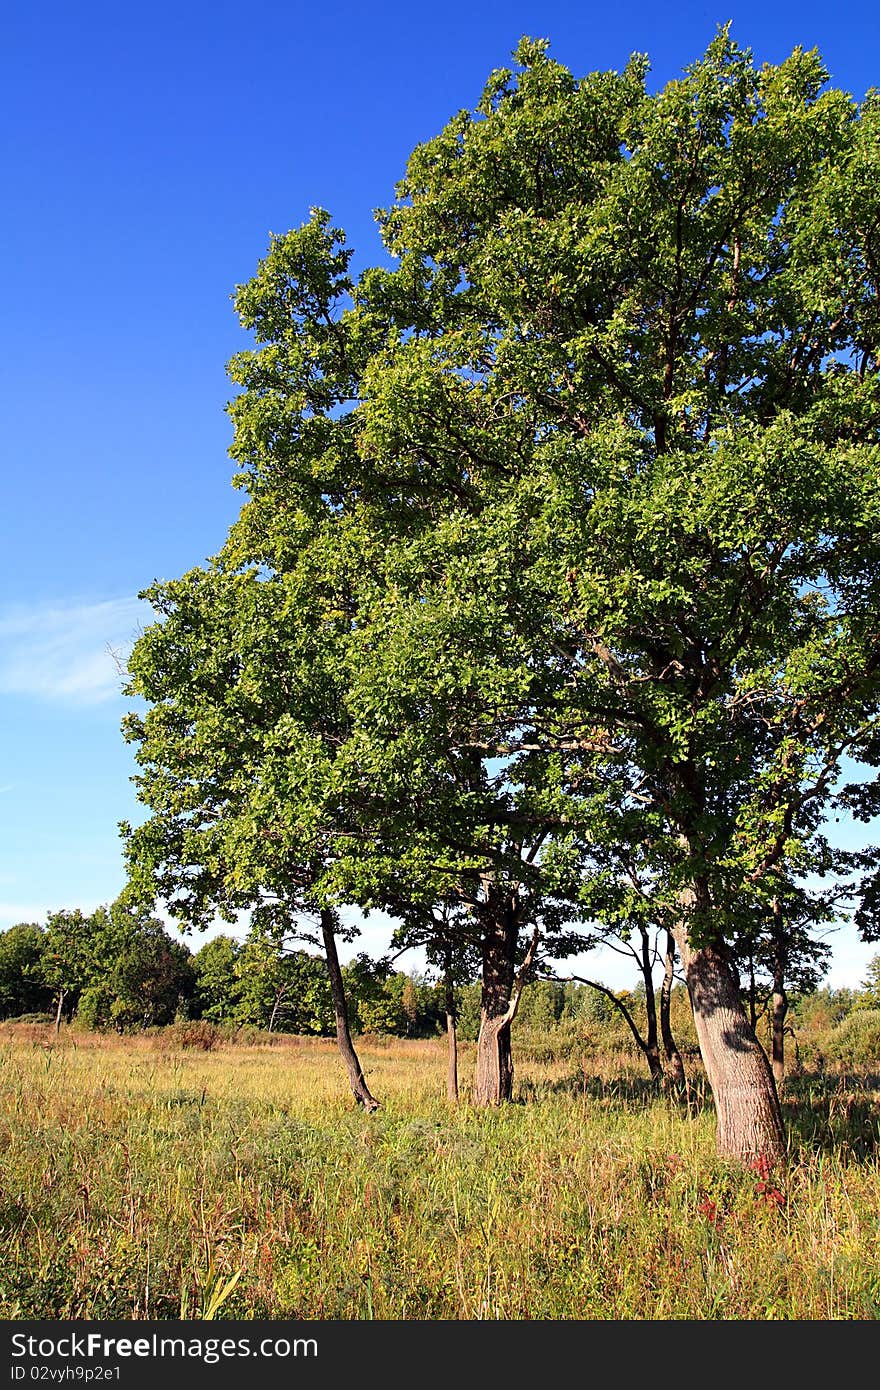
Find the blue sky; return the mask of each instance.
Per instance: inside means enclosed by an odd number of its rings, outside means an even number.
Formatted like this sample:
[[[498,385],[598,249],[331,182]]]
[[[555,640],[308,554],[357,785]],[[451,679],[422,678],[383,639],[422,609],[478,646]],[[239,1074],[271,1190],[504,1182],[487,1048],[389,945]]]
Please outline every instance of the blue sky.
[[[251,276],[270,236],[306,219],[310,205],[324,205],[347,231],[361,266],[381,254],[371,212],[390,201],[412,146],[435,133],[456,110],[475,105],[488,72],[506,63],[521,34],[550,37],[553,55],[577,73],[623,65],[631,51],[648,52],[657,86],[703,52],[718,24],[732,18],[734,37],[761,60],[780,61],[795,45],[820,48],[834,83],[860,96],[880,79],[880,21],[874,0],[828,3],[636,3],[615,7],[591,3],[413,4],[191,3],[132,5],[13,0],[5,7],[0,68],[5,209],[0,228],[5,277],[2,299],[4,501],[0,521],[0,928],[59,907],[91,907],[114,898],[125,881],[116,823],[139,815],[131,785],[132,755],[118,733],[124,702],[116,663],[150,613],[135,595],[154,579],[179,575],[217,550],[242,498],[230,486],[227,358],[245,344],[229,300],[235,285]],[[831,981],[856,985],[875,950],[841,933]],[[632,978],[606,961],[600,974],[615,985]],[[384,946],[383,930],[370,926],[360,945]]]

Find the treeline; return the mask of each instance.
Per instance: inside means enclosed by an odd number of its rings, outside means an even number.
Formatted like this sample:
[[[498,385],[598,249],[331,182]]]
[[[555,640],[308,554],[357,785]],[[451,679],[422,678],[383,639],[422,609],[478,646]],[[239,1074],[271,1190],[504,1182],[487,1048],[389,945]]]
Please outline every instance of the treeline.
[[[242,941],[221,933],[194,952],[170,935],[160,919],[118,902],[86,914],[78,910],[50,913],[45,925],[21,922],[0,934],[0,1020],[52,1018],[94,1030],[126,1033],[192,1020],[274,1033],[333,1036],[335,1017],[326,963],[322,956],[286,948],[255,929]],[[577,982],[535,979],[525,988],[515,1026],[522,1048],[539,1057],[589,1056],[596,1051],[636,1051],[652,1066],[645,1047],[651,1006],[644,979],[631,991]],[[860,989],[816,989],[792,998],[787,1030],[795,1045],[795,1059],[813,1066],[872,1063],[880,1059],[880,954],[872,960]],[[439,1036],[448,1027],[446,981],[393,969],[391,962],[360,953],[342,970],[351,1025],[356,1033],[416,1038]],[[480,1025],[481,985],[476,976],[454,986],[454,1015],[459,1039],[476,1041]],[[697,1055],[696,1036],[686,990],[679,984],[671,991],[670,1022],[684,1054]],[[768,1033],[773,1022],[767,995],[756,995],[749,982],[743,992],[745,1005],[754,1010],[758,1033]]]
[[[77,909],[49,913],[46,924],[20,923],[0,934],[0,1020],[51,1015],[58,1024],[75,1020],[85,1028],[131,1032],[188,1018],[293,1034],[331,1036],[335,1030],[335,1014],[324,956],[290,949],[255,929],[242,941],[221,933],[193,952],[169,933],[159,918],[118,901],[88,914]],[[446,983],[393,969],[392,963],[359,953],[342,971],[350,1022],[356,1033],[430,1037],[446,1029]],[[524,1026],[538,1028],[581,1017],[603,1019],[612,1009],[606,1000],[584,986],[540,981],[527,994],[522,1013]],[[462,1038],[476,1039],[480,1019],[480,990],[476,978],[455,988],[455,1012]]]
[[[72,909],[49,914],[46,924],[20,923],[0,934],[0,1020],[49,1015],[91,1029],[130,1032],[189,1018],[292,1034],[332,1036],[336,1022],[325,958],[289,948],[254,929],[243,942],[223,933],[207,941],[195,953],[169,933],[159,918],[116,901],[89,914]],[[356,1033],[428,1038],[446,1029],[446,981],[395,970],[390,962],[359,953],[342,971],[350,1022]],[[583,1020],[601,1023],[615,1017],[615,1008],[604,995],[575,982],[536,981],[525,991],[520,1018],[521,1031],[537,1033]],[[480,986],[476,975],[454,988],[454,1009],[460,1037],[475,1041],[480,1025]],[[619,1002],[625,1006],[630,993],[622,990]]]
[[[75,1019],[85,1028],[128,1032],[189,1018],[248,1026],[272,1032],[331,1035],[336,1027],[326,961],[303,950],[290,950],[254,930],[241,942],[228,935],[215,936],[194,952],[170,935],[159,918],[118,901],[88,914],[77,909],[50,913],[45,924],[19,923],[0,935],[0,1019],[52,1014],[57,1024]],[[392,1033],[404,1036],[428,1036],[444,1026],[443,1002],[437,986],[394,970],[387,961],[374,962],[362,954],[342,970],[352,1026],[359,1032]]]

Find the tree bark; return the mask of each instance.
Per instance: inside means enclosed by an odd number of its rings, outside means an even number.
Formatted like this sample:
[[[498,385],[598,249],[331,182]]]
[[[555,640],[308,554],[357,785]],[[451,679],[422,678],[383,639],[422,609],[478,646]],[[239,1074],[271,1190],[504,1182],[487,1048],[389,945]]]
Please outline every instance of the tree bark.
[[[715,1105],[717,1121],[717,1146],[719,1154],[746,1162],[760,1155],[774,1162],[784,1158],[785,1134],[773,1072],[749,1022],[730,953],[722,941],[692,948],[685,923],[681,923],[674,934],[683,965],[701,1051]]]
[[[458,1085],[457,1044],[457,1031],[455,1014],[447,1009],[446,1014],[447,1039],[448,1047],[447,1086],[447,1095],[449,1100],[457,1102],[459,1094]]]
[[[664,973],[660,997],[660,1027],[665,1059],[665,1071],[669,1082],[677,1088],[684,1088],[686,1081],[683,1061],[671,1030],[671,1001],[674,978],[675,942],[672,933],[667,930],[664,963]]]
[[[60,1030],[62,1017],[62,1009],[64,1000],[67,992],[62,988],[59,988],[58,1000],[54,1028],[56,1037],[60,1034]]]
[[[334,913],[322,908],[320,915],[321,928],[335,1017],[337,1044],[347,1070],[354,1099],[369,1112],[375,1111],[379,1104],[369,1090],[351,1038],[343,978],[336,948]]]
[[[787,957],[781,908],[777,897],[773,903],[773,978],[771,1004],[771,1050],[772,1068],[777,1088],[782,1089],[785,1076],[785,1024],[788,1008],[788,999],[785,987]]]
[[[513,1099],[513,1065],[511,1047],[511,1020],[508,1015],[514,983],[515,961],[519,925],[515,902],[490,889],[482,941],[481,1021],[477,1044],[476,1066],[472,1097],[476,1105],[497,1105]]]
[[[447,945],[444,956],[445,1007],[448,1051],[447,1086],[448,1099],[457,1102],[459,1094],[458,1081],[457,1030],[455,997],[452,973],[452,947]]]
[[[786,993],[784,989],[774,990],[772,997],[772,1066],[774,1079],[778,1089],[782,1088],[785,1077],[785,1022],[788,1009],[788,1002]]]
[[[660,1060],[656,997],[653,979],[649,932],[640,925],[641,946],[640,965],[645,989],[646,1033],[644,1051],[652,1081],[660,1083],[663,1076],[663,1068]]]

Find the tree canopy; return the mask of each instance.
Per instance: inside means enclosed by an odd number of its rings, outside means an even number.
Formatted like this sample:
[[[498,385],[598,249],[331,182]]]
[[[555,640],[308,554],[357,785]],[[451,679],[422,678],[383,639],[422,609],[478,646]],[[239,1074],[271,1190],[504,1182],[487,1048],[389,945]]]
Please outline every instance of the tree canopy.
[[[391,263],[352,276],[347,241],[323,209],[272,245],[235,305],[256,346],[232,359],[234,454],[246,502],[213,563],[147,592],[158,614],[131,656],[131,688],[150,708],[128,719],[149,819],[126,836],[133,878],[191,923],[252,907],[269,922],[308,905],[468,910],[484,959],[479,1098],[510,1095],[509,1026],[526,946],[558,957],[579,946],[578,926],[631,911],[633,861],[655,922],[672,930],[682,957],[726,1153],[779,1155],[784,1141],[773,1077],[743,1007],[733,956],[744,930],[823,855],[822,819],[848,758],[876,765],[878,697],[878,328],[880,103],[831,88],[818,54],[796,50],[783,64],[758,67],[725,29],[681,78],[652,93],[645,58],[577,80],[538,39],[520,42],[514,69],[493,72],[478,105],[413,152],[392,204],[378,216]]]

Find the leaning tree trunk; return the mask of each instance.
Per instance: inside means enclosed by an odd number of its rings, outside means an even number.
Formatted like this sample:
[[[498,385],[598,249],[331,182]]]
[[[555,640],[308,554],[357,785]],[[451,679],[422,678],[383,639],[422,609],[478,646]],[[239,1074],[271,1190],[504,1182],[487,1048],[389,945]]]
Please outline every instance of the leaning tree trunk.
[[[785,1076],[785,1024],[788,1008],[788,999],[784,988],[774,989],[771,1003],[772,1039],[772,1066],[774,1078],[778,1089],[782,1088]]]
[[[746,1014],[730,953],[722,942],[691,947],[685,922],[674,932],[690,996],[699,1044],[716,1108],[718,1153],[746,1162],[760,1155],[775,1162],[784,1156],[785,1137],[780,1105],[771,1067]]]
[[[653,979],[649,932],[639,924],[641,939],[640,965],[645,991],[646,1033],[643,1051],[647,1061],[652,1082],[658,1083],[662,1080],[663,1074],[659,1048],[656,997]]]
[[[611,988],[599,982],[586,979],[579,976],[570,977],[587,985],[606,997],[621,1015],[629,1028],[636,1046],[647,1060],[652,1081],[658,1081],[662,1075],[662,1071],[656,1046],[656,1021],[654,1032],[654,1047],[653,1058],[645,1038],[643,1038],[638,1026],[625,1002],[615,994]]]
[[[785,986],[787,959],[783,921],[779,901],[776,897],[773,902],[773,978],[771,1004],[771,1053],[773,1074],[777,1087],[781,1089],[785,1075],[785,1025],[788,1008],[788,999]]]
[[[448,1055],[447,1082],[447,1095],[450,1100],[457,1101],[459,1093],[458,1084],[458,1065],[456,1007],[452,971],[452,950],[448,946],[445,953],[444,981],[445,985],[445,1009],[447,1033]]]
[[[321,927],[336,1023],[336,1034],[339,1050],[347,1070],[354,1099],[370,1113],[378,1108],[378,1102],[369,1091],[361,1066],[353,1045],[350,1031],[343,978],[336,948],[334,914],[325,908],[320,915]]]
[[[667,931],[664,964],[664,972],[660,996],[660,1027],[665,1059],[665,1068],[668,1081],[677,1088],[684,1088],[686,1081],[683,1060],[674,1038],[671,1027],[671,1001],[674,978],[675,942],[671,932]]]
[[[495,1105],[511,1100],[513,1091],[513,1067],[511,1047],[511,1020],[509,1011],[514,984],[518,923],[515,906],[512,902],[496,900],[494,894],[490,894],[482,946],[481,1020],[477,1044],[476,1067],[472,1095],[476,1105]]]
[[[63,988],[59,988],[58,999],[54,1026],[54,1030],[56,1037],[60,1034],[63,1004],[66,996],[66,992]]]

